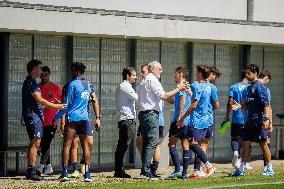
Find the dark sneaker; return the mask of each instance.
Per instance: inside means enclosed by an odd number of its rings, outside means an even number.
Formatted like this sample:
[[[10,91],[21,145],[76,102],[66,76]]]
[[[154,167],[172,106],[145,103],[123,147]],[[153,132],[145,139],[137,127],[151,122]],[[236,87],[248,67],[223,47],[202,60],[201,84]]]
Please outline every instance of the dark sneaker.
[[[124,171],[118,171],[120,172],[116,171],[114,174],[114,177],[119,178],[131,178],[131,176]]]
[[[36,174],[36,172],[27,172],[26,175],[26,179],[36,181],[41,181],[44,179],[42,177]]]

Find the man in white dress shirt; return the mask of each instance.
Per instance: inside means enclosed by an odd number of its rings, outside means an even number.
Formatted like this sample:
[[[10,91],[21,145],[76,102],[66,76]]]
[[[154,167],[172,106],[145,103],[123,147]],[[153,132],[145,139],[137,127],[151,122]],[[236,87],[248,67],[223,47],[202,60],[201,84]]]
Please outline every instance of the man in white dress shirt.
[[[138,102],[140,107],[140,111],[138,117],[142,130],[142,138],[143,142],[142,149],[142,164],[141,175],[147,178],[152,179],[157,179],[157,176],[152,174],[150,170],[150,166],[152,157],[155,150],[159,142],[159,114],[162,110],[160,100],[167,100],[182,90],[184,90],[189,87],[187,83],[182,85],[170,92],[165,92],[159,80],[160,76],[162,72],[162,67],[160,63],[156,61],[148,63],[148,69],[149,73],[141,83],[139,86],[137,91],[139,98]]]
[[[136,79],[136,72],[134,67],[130,67],[128,68],[124,68],[122,74],[123,78],[123,82],[118,86],[115,92],[115,97],[117,114],[118,122],[119,134],[119,138],[115,154],[115,170],[114,177],[121,178],[130,178],[132,177],[123,170],[123,158],[126,151],[134,135],[135,131],[135,122],[136,116],[135,103],[138,99],[138,95],[135,92],[132,86]]]

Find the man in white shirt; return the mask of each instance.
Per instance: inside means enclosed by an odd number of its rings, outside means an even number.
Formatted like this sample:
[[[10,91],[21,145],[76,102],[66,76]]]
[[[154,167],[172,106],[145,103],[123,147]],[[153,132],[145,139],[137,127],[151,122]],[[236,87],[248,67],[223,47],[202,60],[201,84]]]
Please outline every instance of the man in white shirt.
[[[130,67],[128,68],[124,68],[122,74],[123,78],[123,82],[118,86],[115,92],[116,107],[117,113],[119,133],[119,138],[115,154],[115,170],[114,177],[121,178],[131,178],[131,176],[126,173],[123,169],[123,158],[126,151],[134,135],[135,129],[135,122],[136,116],[135,103],[138,99],[138,95],[135,92],[132,86],[136,79],[136,72],[134,67]]]
[[[142,164],[141,175],[147,178],[153,179],[157,179],[157,176],[152,174],[150,170],[150,165],[153,154],[159,142],[159,114],[162,110],[160,100],[167,100],[182,90],[184,90],[189,87],[187,83],[178,87],[172,91],[168,92],[164,91],[160,82],[159,81],[160,76],[162,72],[162,67],[160,63],[156,61],[148,63],[148,69],[149,73],[141,83],[139,86],[137,91],[139,98],[138,102],[141,110],[138,115],[139,121],[141,125],[142,131],[142,138],[143,142],[142,149]]]

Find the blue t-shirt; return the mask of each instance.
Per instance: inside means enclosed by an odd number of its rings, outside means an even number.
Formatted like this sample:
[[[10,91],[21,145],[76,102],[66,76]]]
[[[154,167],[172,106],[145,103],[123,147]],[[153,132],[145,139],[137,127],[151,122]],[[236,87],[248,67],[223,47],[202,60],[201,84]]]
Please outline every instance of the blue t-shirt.
[[[217,100],[218,102],[218,92],[217,87],[213,84],[209,82],[207,82],[211,88],[210,104],[209,102],[208,105],[208,118],[209,126],[215,125],[214,124],[214,104]]]
[[[241,104],[242,100],[244,96],[244,94],[248,85],[248,84],[241,82],[239,82],[231,86],[229,92],[228,96],[232,98],[238,103]],[[236,111],[233,111],[232,114],[232,123],[240,124],[244,124],[245,123],[245,119],[241,109],[240,108]]]
[[[33,93],[37,92],[41,93],[39,86],[36,82],[36,81],[32,76],[28,75],[25,80],[22,87],[22,117],[25,118],[29,118],[32,120],[36,120],[34,119],[40,118],[43,123],[44,116],[43,115],[43,111],[44,107],[40,104],[38,104],[32,95]]]
[[[164,106],[164,101],[159,102],[162,103],[162,110],[159,114],[159,126],[164,126],[164,110],[163,112]]]
[[[90,95],[95,91],[92,85],[88,81],[81,77],[78,77],[73,80],[66,86],[65,90],[68,88],[65,102],[63,103],[67,104],[67,108],[64,110],[59,111],[55,116],[55,120],[59,119],[60,117],[66,113],[67,121],[69,122],[85,120],[89,120],[89,107]],[[63,93],[64,95],[64,90]]]
[[[264,107],[266,107],[270,105],[269,98],[267,92],[267,87],[266,87],[261,83],[257,80],[258,81],[252,82],[250,84],[247,88],[245,94],[246,95],[245,97],[247,106],[248,114],[248,118],[247,116],[248,121],[252,121],[263,122],[264,114]]]
[[[201,83],[195,82],[191,85],[192,95],[192,101],[197,100],[198,102],[198,104],[196,108],[192,113],[190,117],[190,126],[193,126],[194,128],[201,129],[207,128],[210,126],[209,121],[208,109],[208,105],[210,102],[211,92],[211,88],[208,82]]]
[[[174,112],[172,119],[172,122],[176,121],[179,115],[180,109],[180,98],[181,96],[185,96],[186,100],[184,107],[184,109],[182,113],[182,116],[187,111],[191,104],[191,99],[189,95],[186,91],[181,91],[175,95],[174,98],[174,103],[175,107]],[[185,125],[183,126],[188,126],[190,119],[190,114],[189,116],[185,118],[183,124]]]
[[[271,102],[271,94],[269,88],[265,87],[267,88],[267,94],[269,102]]]

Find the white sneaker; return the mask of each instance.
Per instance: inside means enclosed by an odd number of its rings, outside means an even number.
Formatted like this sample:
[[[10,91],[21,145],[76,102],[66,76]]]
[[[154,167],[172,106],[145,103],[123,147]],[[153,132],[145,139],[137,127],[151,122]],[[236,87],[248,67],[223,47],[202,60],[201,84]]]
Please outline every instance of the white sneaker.
[[[232,160],[232,166],[235,167],[236,167],[237,160],[239,159],[239,155],[235,154],[234,153]]]
[[[47,166],[46,164],[44,171],[43,170],[43,175],[48,175],[53,173],[53,169],[51,165],[52,164],[48,164]]]
[[[79,178],[80,176],[80,174],[78,170],[74,170],[74,171],[71,175],[72,178]]]
[[[37,169],[42,175],[44,169],[44,165],[43,164],[39,164],[39,167],[38,165]]]
[[[237,160],[234,167],[236,168],[240,168],[241,164],[241,159],[237,159]]]
[[[244,168],[248,170],[252,170],[254,168],[252,167],[251,167],[249,163],[245,163],[245,167]]]
[[[204,171],[200,170],[198,173],[199,176],[202,177],[206,177],[207,176]]]

